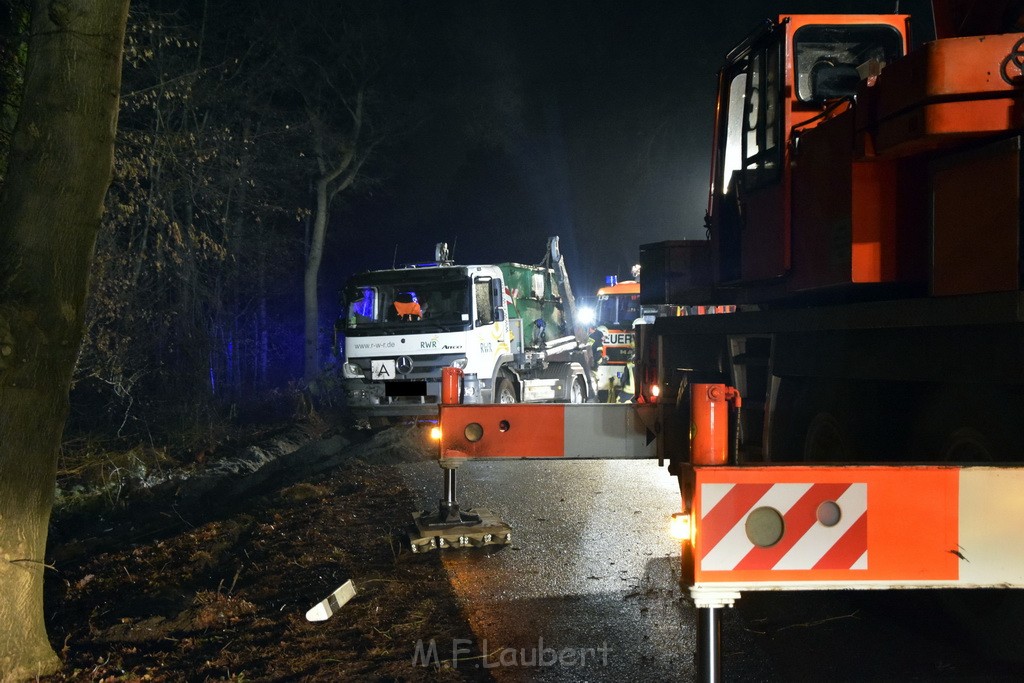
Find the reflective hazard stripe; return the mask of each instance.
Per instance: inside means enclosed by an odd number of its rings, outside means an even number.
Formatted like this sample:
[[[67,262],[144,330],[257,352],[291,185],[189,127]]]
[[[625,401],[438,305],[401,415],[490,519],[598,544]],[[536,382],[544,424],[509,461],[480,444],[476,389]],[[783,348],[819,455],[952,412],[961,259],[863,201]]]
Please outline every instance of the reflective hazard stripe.
[[[827,583],[846,586],[890,584],[894,582],[932,584],[957,580],[960,560],[955,552],[958,546],[958,469],[938,467],[887,467],[788,466],[782,467],[696,467],[695,574],[698,584],[771,585],[791,587]],[[781,521],[778,537],[759,537],[747,527],[753,513],[765,507]],[[819,517],[818,510],[826,503],[836,518]]]
[[[867,568],[867,486],[863,483],[786,483],[769,486],[762,484],[706,484],[702,511],[703,525],[702,529],[706,551],[702,559],[702,568],[720,570],[743,569],[789,570],[812,569],[840,569]],[[777,510],[783,517],[786,533],[780,541],[768,547],[758,547],[748,538],[744,527],[750,512],[761,507]],[[838,521],[834,526],[825,526],[817,521],[817,508],[825,502],[836,503],[842,512]]]
[[[1024,588],[1024,467],[969,467],[910,465],[874,466],[788,465],[693,467],[684,472],[684,490],[694,492],[688,502],[693,515],[691,563],[685,568],[693,577],[690,593],[698,607],[728,606],[744,591],[880,588],[957,588],[980,587]],[[819,506],[828,501],[835,503],[830,515],[818,514]]]

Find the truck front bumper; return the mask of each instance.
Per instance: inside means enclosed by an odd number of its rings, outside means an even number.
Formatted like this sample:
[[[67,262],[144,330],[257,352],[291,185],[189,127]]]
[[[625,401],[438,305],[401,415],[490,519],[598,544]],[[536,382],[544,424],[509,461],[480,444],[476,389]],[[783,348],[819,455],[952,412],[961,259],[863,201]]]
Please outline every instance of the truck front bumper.
[[[423,415],[436,416],[440,398],[441,384],[436,381],[423,381],[416,392],[408,391],[408,382],[405,387],[397,383],[375,382],[362,379],[345,379],[344,383],[345,397],[349,408],[356,416],[412,416]],[[480,403],[481,387],[477,375],[464,375],[464,403]]]

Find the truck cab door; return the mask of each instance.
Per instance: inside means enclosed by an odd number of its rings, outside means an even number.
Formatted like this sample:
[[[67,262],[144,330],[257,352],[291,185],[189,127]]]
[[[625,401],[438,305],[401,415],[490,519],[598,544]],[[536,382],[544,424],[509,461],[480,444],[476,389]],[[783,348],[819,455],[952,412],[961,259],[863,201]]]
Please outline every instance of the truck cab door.
[[[720,75],[716,147],[709,227],[718,257],[718,282],[762,280],[782,276],[789,267],[788,218],[785,213],[787,185],[783,162],[785,120],[783,102],[785,24],[768,29],[734,51]]]
[[[501,279],[487,276],[479,276],[474,279],[474,295],[475,323],[476,327],[486,326],[496,322],[503,322],[507,317],[505,308],[503,283]]]

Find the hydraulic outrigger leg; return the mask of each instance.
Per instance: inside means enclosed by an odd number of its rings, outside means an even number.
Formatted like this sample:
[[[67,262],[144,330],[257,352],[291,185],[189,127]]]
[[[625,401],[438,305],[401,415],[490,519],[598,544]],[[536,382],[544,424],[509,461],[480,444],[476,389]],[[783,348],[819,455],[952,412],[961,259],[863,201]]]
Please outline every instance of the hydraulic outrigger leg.
[[[496,514],[487,509],[479,508],[462,511],[456,499],[456,464],[442,463],[445,474],[443,498],[439,500],[438,510],[431,512],[427,511],[413,513],[414,527],[408,532],[412,552],[427,551],[442,548],[478,547],[511,544],[511,528]]]
[[[692,473],[692,465],[723,466],[736,459],[735,440],[729,439],[728,420],[728,406],[734,407],[734,417],[738,422],[738,412],[742,402],[738,390],[722,384],[692,384],[690,396],[691,435],[689,447],[690,467],[683,467],[687,472]],[[720,617],[722,608],[732,604],[732,600],[738,596],[726,595],[723,601],[709,600],[708,596],[698,595],[691,589],[697,608],[697,647],[696,652],[697,680],[706,683],[718,683],[721,679],[721,653],[720,648],[721,630]],[[691,473],[687,478],[691,481],[683,488],[684,508],[692,514],[692,497],[694,488]]]
[[[697,650],[696,654],[698,671],[697,680],[710,683],[721,681],[720,632],[720,607],[704,607],[697,610],[698,627],[697,638]]]
[[[457,470],[462,460],[440,460],[440,465],[444,472],[443,495],[435,512],[426,511],[413,513],[414,527],[408,532],[412,553],[446,548],[477,547],[511,544],[511,529],[498,515],[487,509],[479,508],[462,511],[457,501]],[[443,401],[457,401],[459,375],[458,368],[445,368],[443,374]]]

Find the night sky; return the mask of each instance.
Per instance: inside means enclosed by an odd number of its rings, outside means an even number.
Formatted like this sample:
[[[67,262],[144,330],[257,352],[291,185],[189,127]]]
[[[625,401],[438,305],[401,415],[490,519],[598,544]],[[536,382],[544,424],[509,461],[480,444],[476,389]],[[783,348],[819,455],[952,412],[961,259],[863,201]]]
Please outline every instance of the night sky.
[[[723,2],[719,0],[624,2],[620,0],[432,3],[433,16],[420,35],[429,49],[419,54],[417,78],[425,79],[440,101],[409,135],[387,152],[386,172],[371,196],[337,207],[329,246],[334,263],[321,282],[327,290],[357,270],[431,259],[435,241],[454,243],[457,262],[540,261],[546,236],[559,234],[577,295],[593,291],[609,273],[626,277],[641,244],[670,239],[703,238],[716,75],[726,52],[765,18],[783,13],[907,12],[914,15],[915,42],[929,40],[933,35],[928,2],[808,0],[797,2]]]

